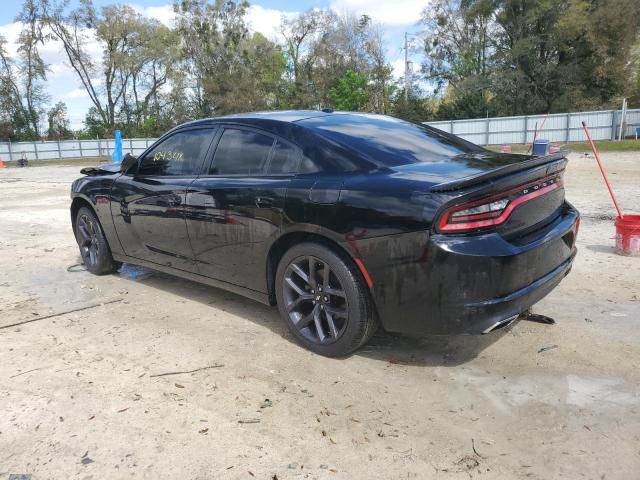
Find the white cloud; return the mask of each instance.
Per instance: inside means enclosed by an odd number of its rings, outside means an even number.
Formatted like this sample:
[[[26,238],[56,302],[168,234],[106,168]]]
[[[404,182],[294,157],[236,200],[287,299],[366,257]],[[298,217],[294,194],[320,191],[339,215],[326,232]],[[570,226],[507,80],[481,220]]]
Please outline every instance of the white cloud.
[[[393,1],[385,0],[330,0],[330,7],[339,14],[349,10],[359,15],[366,14],[378,23],[389,26],[406,26],[415,25],[420,19],[420,14],[430,1],[426,0],[397,0]]]
[[[393,69],[392,74],[395,79],[400,79],[398,78],[404,77],[405,71],[404,72],[405,67],[403,58],[398,58],[391,62],[392,71]]]
[[[69,99],[84,98],[89,99],[88,93],[84,87],[80,87],[82,88],[76,88],[64,94],[64,98]]]
[[[18,22],[15,22],[10,24],[0,25],[0,35],[2,35],[7,42],[5,45],[5,49],[10,56],[15,56],[17,52],[17,40],[20,32],[22,28],[22,24]]]
[[[155,19],[157,20],[168,27],[172,27],[175,20],[176,15],[171,4],[169,4],[158,6],[154,6],[142,7],[138,5],[134,4],[129,4],[132,8],[142,15],[146,16],[146,17]]]
[[[298,12],[292,12],[266,8],[259,5],[251,5],[248,10],[247,15],[247,21],[251,30],[260,33],[270,40],[277,41],[282,41],[282,35],[280,31],[280,24],[283,16],[288,17],[295,15]]]

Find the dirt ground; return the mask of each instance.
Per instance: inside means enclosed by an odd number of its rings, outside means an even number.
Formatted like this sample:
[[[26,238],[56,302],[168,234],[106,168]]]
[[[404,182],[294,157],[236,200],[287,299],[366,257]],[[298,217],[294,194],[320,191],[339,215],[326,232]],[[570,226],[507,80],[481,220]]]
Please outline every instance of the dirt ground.
[[[79,262],[68,213],[70,184],[80,167],[53,166],[0,170],[0,480],[24,473],[34,479],[117,479],[121,478],[254,479],[558,478],[638,479],[640,463],[640,259],[614,255],[613,209],[593,159],[573,153],[566,177],[567,196],[582,213],[578,258],[571,274],[533,310],[557,319],[555,327],[521,321],[506,331],[486,336],[418,339],[378,333],[367,347],[346,359],[327,359],[307,352],[293,343],[274,309],[216,289],[127,265],[117,274],[98,278],[73,265]],[[604,158],[621,201],[629,210],[640,211],[640,153],[605,154]],[[159,376],[165,373],[193,370],[189,373]],[[33,322],[5,328],[31,318]]]

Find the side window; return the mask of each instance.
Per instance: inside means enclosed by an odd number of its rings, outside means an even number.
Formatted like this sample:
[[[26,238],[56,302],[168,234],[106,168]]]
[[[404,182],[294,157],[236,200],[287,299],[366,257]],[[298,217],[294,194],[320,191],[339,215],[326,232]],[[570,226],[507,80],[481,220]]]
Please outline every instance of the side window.
[[[298,158],[299,157],[298,150],[294,147],[279,140],[276,140],[274,147],[273,152],[268,171],[269,174],[280,174],[295,173],[297,168]]]
[[[261,174],[264,170],[272,146],[275,140],[272,137],[248,130],[229,128],[224,130],[223,134],[218,144],[210,172],[208,173],[218,175],[236,175],[240,174],[249,175]]]
[[[310,159],[310,158],[303,154],[298,173],[302,174],[311,173],[316,173],[321,171],[317,164]]]
[[[211,142],[213,129],[197,129],[174,134],[154,147],[143,158],[138,171],[138,175],[170,176],[191,175],[197,175],[202,161]]]

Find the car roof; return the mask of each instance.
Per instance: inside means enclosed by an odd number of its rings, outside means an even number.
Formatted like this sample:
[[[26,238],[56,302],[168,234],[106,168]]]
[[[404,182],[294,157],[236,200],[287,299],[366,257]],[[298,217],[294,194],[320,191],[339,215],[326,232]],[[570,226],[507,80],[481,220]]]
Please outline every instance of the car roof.
[[[335,112],[324,110],[326,111],[310,110],[284,110],[282,111],[268,111],[250,112],[231,114],[222,116],[205,118],[192,121],[179,125],[182,126],[187,125],[192,126],[200,124],[207,124],[213,122],[252,120],[269,120],[290,123],[312,118],[330,115]]]

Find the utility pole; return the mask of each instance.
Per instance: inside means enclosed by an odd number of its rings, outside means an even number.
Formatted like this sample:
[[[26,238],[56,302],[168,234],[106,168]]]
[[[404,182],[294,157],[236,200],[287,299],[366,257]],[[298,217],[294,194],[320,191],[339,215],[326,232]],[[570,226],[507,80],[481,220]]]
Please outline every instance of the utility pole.
[[[408,61],[408,34],[409,33],[405,32],[404,39],[404,52],[405,56],[404,60],[405,68],[404,80],[405,86],[404,92],[405,108],[408,104],[408,84],[409,86],[408,79],[409,70]]]

